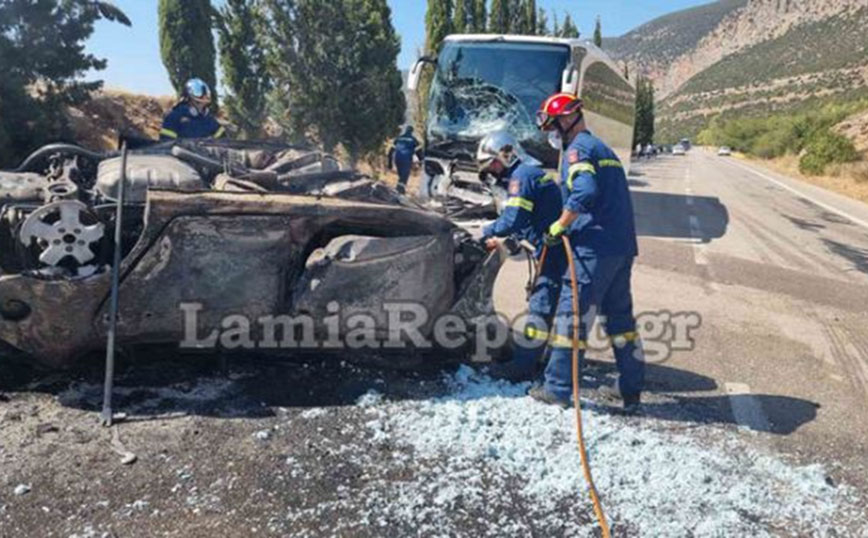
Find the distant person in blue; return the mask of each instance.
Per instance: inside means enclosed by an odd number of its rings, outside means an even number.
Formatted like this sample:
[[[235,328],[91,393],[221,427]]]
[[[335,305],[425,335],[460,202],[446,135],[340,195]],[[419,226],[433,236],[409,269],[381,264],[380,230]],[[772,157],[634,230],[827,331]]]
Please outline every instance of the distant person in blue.
[[[165,118],[160,133],[160,141],[183,139],[210,138],[220,138],[225,134],[225,130],[211,113],[210,108],[212,100],[211,91],[208,85],[200,79],[194,78],[185,83],[181,101],[175,105]]]
[[[553,175],[547,174],[523,150],[515,138],[505,130],[488,134],[481,142],[477,154],[477,162],[481,173],[490,174],[508,183],[508,195],[503,212],[497,220],[483,229],[482,238],[490,251],[498,247],[500,238],[512,237],[530,243],[535,249],[534,255],[538,264],[542,254],[544,237],[551,224],[559,218],[563,207],[561,190]],[[524,341],[518,342],[511,361],[490,367],[490,373],[495,377],[518,381],[531,379],[551,339],[549,329],[555,314],[566,264],[564,249],[549,249],[544,264],[529,293],[528,315],[524,327]]]
[[[402,135],[395,139],[389,153],[389,166],[391,170],[393,160],[398,173],[399,179],[397,188],[400,193],[404,194],[406,191],[406,186],[412,170],[413,159],[419,145],[418,141],[413,134],[414,131],[412,126],[407,126]]]

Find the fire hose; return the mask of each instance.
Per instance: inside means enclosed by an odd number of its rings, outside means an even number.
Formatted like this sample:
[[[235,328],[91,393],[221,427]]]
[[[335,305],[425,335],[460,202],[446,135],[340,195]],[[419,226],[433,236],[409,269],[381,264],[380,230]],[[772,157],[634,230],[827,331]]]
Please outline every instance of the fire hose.
[[[598,491],[594,483],[584,438],[583,427],[580,404],[579,367],[580,333],[580,325],[579,290],[571,244],[568,237],[564,236],[562,238],[571,277],[572,301],[572,374],[573,396],[576,419],[576,427],[577,441],[583,473],[588,486],[593,508],[601,529],[603,538],[610,538],[611,534]],[[534,288],[544,266],[548,252],[547,244],[542,250],[533,279]]]

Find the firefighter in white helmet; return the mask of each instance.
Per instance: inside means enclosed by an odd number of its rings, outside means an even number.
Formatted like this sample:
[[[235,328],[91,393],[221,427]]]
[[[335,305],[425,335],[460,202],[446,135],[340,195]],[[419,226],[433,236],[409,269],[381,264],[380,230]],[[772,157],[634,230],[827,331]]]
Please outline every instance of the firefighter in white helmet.
[[[496,131],[486,136],[480,143],[477,153],[477,160],[481,173],[491,174],[500,180],[508,182],[508,195],[504,210],[498,219],[483,229],[483,239],[490,250],[498,247],[499,239],[512,236],[519,240],[526,240],[535,247],[535,256],[538,261],[542,252],[544,235],[550,226],[560,216],[563,205],[560,189],[552,176],[547,174],[527,156],[515,138],[507,131]],[[494,375],[515,380],[527,379],[533,376],[540,358],[545,351],[566,265],[563,249],[550,249],[540,274],[529,294],[528,320],[525,327],[523,341],[516,342],[515,353],[511,361],[491,368]]]

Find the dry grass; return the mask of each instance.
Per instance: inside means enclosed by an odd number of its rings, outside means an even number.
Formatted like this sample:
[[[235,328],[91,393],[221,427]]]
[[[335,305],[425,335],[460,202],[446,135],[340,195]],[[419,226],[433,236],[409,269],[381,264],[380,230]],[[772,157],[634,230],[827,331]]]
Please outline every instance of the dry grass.
[[[140,137],[157,138],[164,114],[171,108],[175,101],[174,97],[155,97],[133,94],[122,90],[109,89],[92,94],[92,99],[81,106],[69,109],[68,115],[76,141],[83,146],[99,150],[116,148],[119,135],[123,133]]]
[[[754,159],[758,162],[789,176],[863,202],[868,204],[868,155],[864,156],[862,161],[851,163],[829,166],[826,175],[820,176],[810,176],[802,174],[799,170],[799,157],[792,155],[769,160]]]

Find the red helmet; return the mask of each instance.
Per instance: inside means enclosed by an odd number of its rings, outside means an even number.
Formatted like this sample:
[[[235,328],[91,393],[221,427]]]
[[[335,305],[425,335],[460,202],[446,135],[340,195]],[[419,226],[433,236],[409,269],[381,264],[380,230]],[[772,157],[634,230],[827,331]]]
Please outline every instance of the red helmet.
[[[581,99],[574,95],[567,93],[558,93],[551,96],[545,100],[537,113],[537,124],[540,129],[544,131],[551,130],[555,124],[556,118],[570,115],[582,110],[583,103]]]

